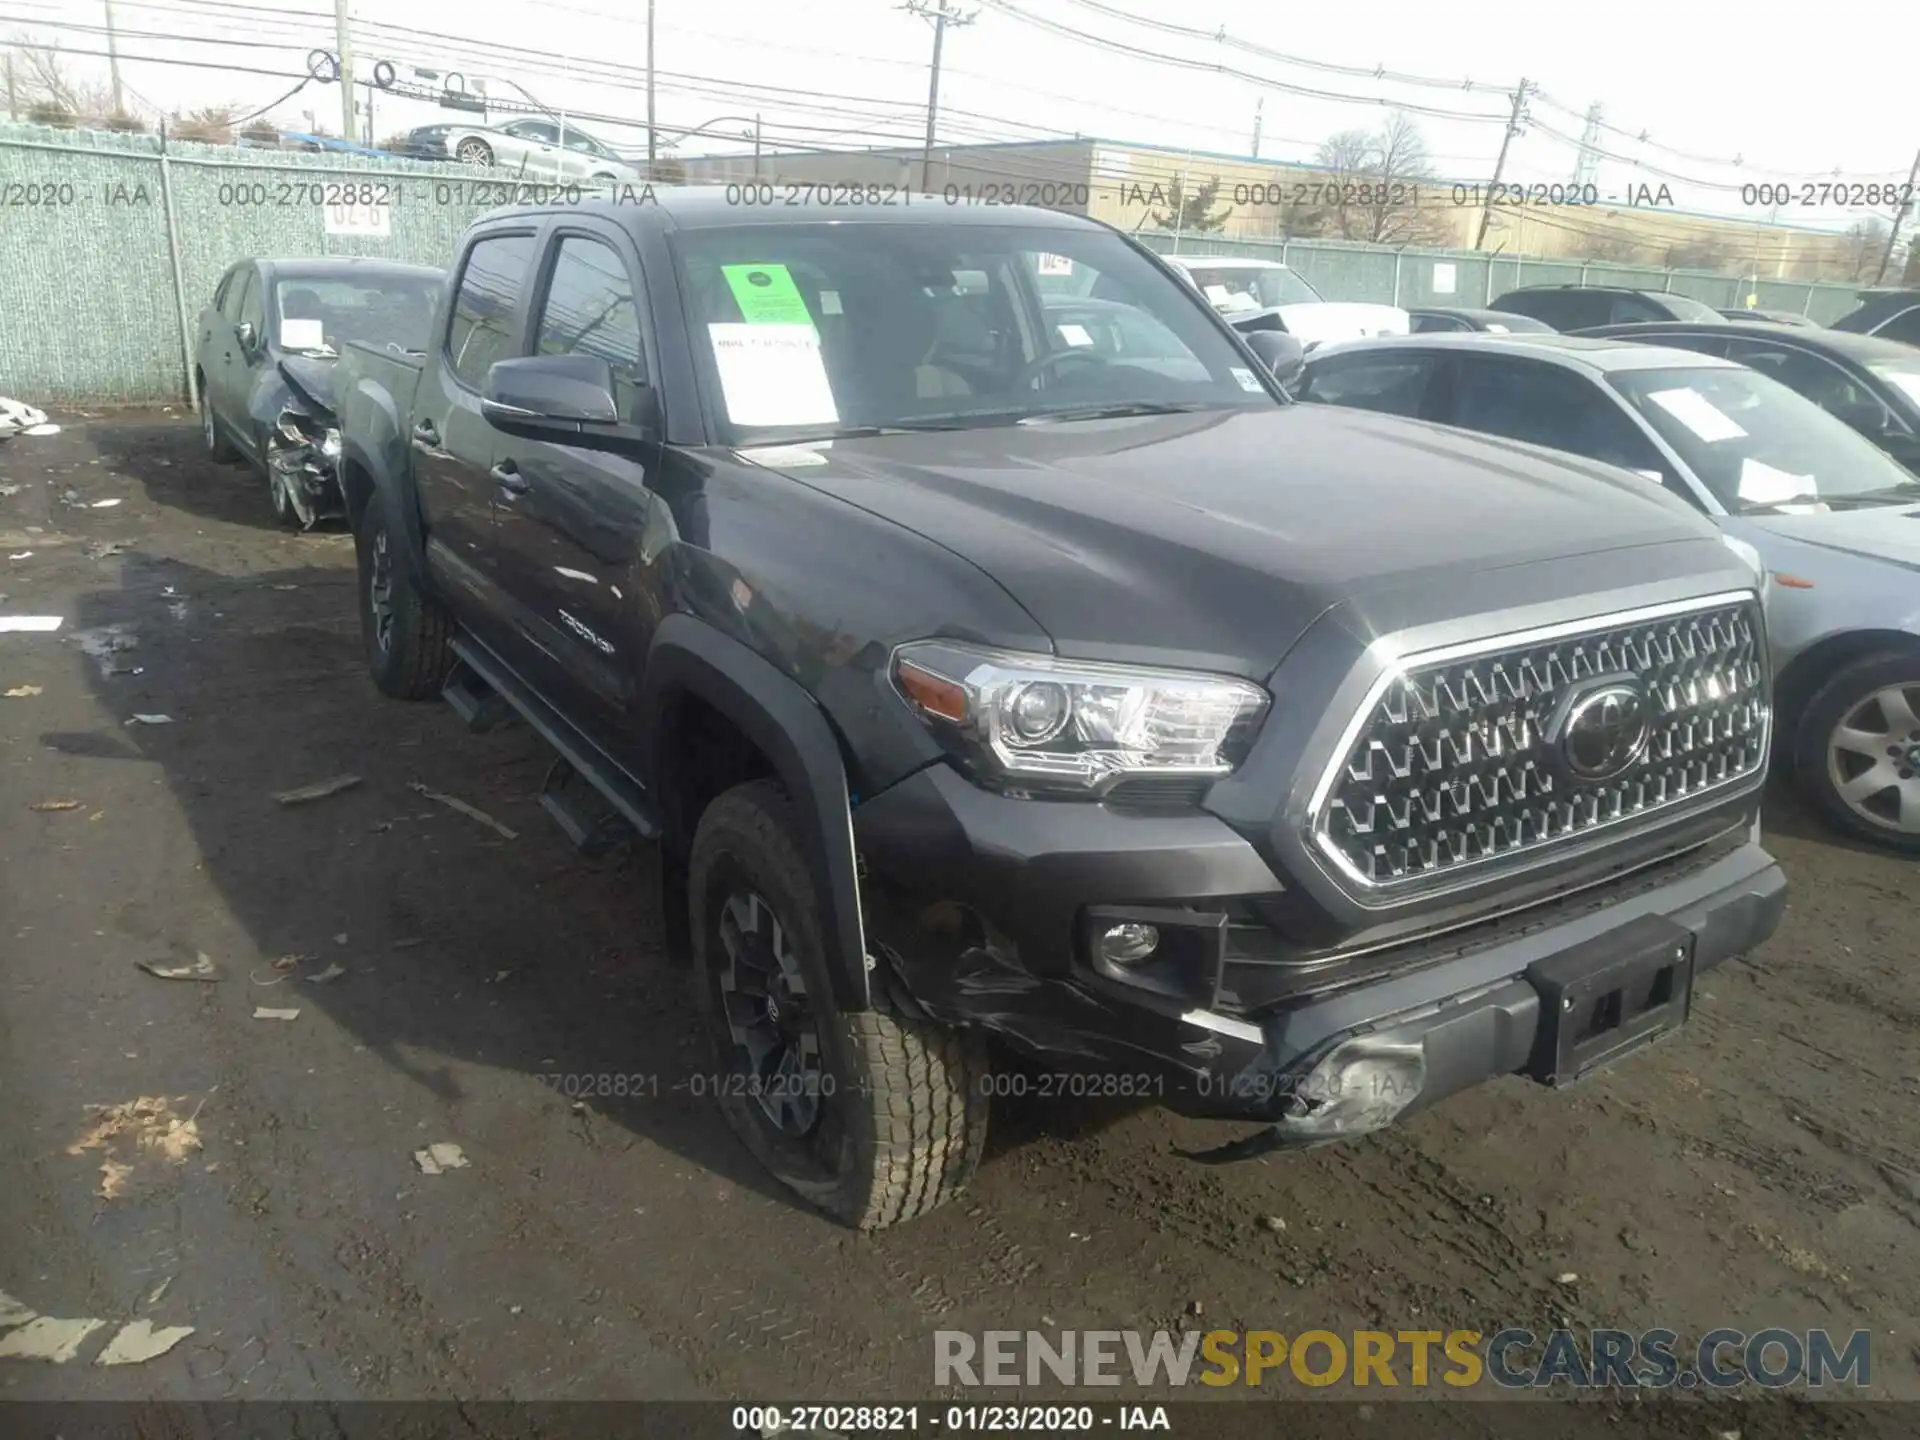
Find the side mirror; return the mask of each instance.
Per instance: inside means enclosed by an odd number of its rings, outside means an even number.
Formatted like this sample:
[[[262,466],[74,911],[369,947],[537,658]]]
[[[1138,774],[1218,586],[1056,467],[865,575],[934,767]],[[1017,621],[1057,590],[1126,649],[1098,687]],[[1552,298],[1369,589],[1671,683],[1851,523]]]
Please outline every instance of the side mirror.
[[[645,427],[626,423],[615,400],[613,374],[608,362],[597,357],[579,354],[521,357],[498,361],[487,372],[481,412],[496,429],[519,436],[593,448],[613,448],[644,437]]]
[[[255,347],[258,338],[254,325],[250,322],[242,321],[235,326],[235,334],[237,342],[244,351],[252,352]]]
[[[1258,330],[1243,336],[1247,345],[1283,388],[1290,387],[1298,381],[1304,368],[1305,351],[1297,337],[1283,330]]]

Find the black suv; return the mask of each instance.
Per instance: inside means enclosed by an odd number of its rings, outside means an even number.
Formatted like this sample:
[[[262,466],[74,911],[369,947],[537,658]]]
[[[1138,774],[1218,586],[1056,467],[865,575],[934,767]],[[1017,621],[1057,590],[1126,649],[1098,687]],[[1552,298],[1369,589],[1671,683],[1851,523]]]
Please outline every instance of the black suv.
[[[1563,1085],[1682,1024],[1696,974],[1764,940],[1781,914],[1783,879],[1757,838],[1771,711],[1758,577],[1706,521],[1624,472],[1408,421],[1291,404],[1263,366],[1298,364],[1299,344],[1280,332],[1241,338],[1151,252],[1108,225],[1035,209],[914,203],[766,209],[687,189],[653,202],[508,209],[468,230],[424,362],[351,346],[341,360],[345,490],[356,533],[368,664],[389,695],[446,698],[475,727],[518,716],[558,751],[546,805],[582,845],[650,839],[714,1058],[713,1092],[742,1141],[793,1190],[861,1228],[910,1218],[955,1193],[980,1157],[989,1099],[988,1036],[1057,1067],[1047,1093],[1131,1096],[1265,1127],[1221,1153],[1360,1135],[1462,1088],[1514,1071]]]
[[[1563,332],[1597,326],[1648,321],[1682,321],[1733,324],[1706,303],[1678,294],[1622,288],[1570,285],[1548,285],[1518,288],[1490,302],[1490,309],[1529,316]]]

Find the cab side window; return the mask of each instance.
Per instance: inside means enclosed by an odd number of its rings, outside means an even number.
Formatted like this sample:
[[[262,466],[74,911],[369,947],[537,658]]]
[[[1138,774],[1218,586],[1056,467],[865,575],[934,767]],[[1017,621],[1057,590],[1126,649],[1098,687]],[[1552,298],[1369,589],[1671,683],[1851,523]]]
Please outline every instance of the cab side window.
[[[1298,399],[1418,418],[1438,361],[1434,356],[1380,355],[1328,361],[1309,366],[1297,393]]]
[[[632,419],[635,387],[645,383],[646,375],[637,301],[623,259],[613,247],[601,241],[577,235],[561,238],[542,306],[535,339],[535,353],[543,355],[585,354],[604,359],[612,371],[615,401],[622,416]]]
[[[447,360],[457,380],[471,389],[482,390],[490,365],[513,354],[515,312],[534,248],[534,237],[524,234],[483,237],[469,251],[454,304],[446,346]]]
[[[1449,423],[1466,429],[1573,453],[1631,470],[1669,473],[1656,448],[1598,385],[1557,366],[1526,361],[1461,356]]]

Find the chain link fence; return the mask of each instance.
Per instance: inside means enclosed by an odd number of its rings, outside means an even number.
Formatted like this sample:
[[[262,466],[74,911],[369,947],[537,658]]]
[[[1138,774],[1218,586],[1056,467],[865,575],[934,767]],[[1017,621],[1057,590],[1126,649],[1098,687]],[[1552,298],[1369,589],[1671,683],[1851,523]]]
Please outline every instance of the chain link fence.
[[[167,142],[151,137],[0,124],[0,392],[39,404],[172,402],[187,396],[196,319],[228,265],[242,258],[367,255],[436,266],[448,264],[464,227],[481,214],[515,197],[515,175],[424,161]],[[1273,258],[1293,266],[1330,300],[1478,306],[1522,284],[1585,283],[1678,292],[1721,308],[1746,304],[1793,311],[1827,323],[1853,307],[1859,288],[1451,250],[1403,249],[1327,240],[1242,240],[1147,234],[1141,238],[1163,251]],[[534,180],[521,192],[535,198],[579,192]]]
[[[1472,251],[1388,247],[1322,239],[1261,240],[1227,239],[1206,236],[1142,233],[1139,238],[1162,253],[1255,257],[1281,261],[1297,271],[1328,300],[1440,306],[1479,307],[1520,286],[1565,284],[1621,287],[1685,295],[1718,309],[1745,308],[1751,295],[1754,307],[1804,315],[1827,324],[1854,308],[1863,285],[1772,280],[1755,277],[1572,260],[1554,260]]]

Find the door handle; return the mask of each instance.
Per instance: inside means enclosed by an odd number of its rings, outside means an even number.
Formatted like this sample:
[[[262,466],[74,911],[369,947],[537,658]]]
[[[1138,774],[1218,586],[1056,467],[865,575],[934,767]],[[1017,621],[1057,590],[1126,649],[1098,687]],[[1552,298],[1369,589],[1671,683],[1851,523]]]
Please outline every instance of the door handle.
[[[415,424],[412,431],[412,438],[416,444],[436,449],[439,444],[439,437],[436,427],[429,421],[422,421]]]
[[[512,461],[503,461],[493,466],[490,473],[502,490],[512,495],[525,494],[530,488],[530,484],[518,471]]]

